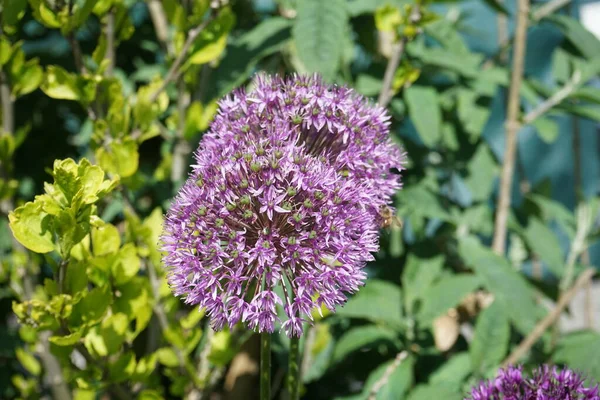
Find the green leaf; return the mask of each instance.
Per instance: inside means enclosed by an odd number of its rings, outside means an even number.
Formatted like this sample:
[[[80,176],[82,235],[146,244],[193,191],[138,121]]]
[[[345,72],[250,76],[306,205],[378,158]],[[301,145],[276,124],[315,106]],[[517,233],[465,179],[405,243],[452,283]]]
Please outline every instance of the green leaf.
[[[120,348],[125,339],[125,335],[128,325],[128,319],[123,313],[116,313],[108,317],[102,322],[100,331],[108,354],[115,354]]]
[[[53,251],[55,247],[52,234],[50,228],[50,218],[48,214],[43,211],[39,203],[29,202],[9,213],[9,226],[15,238],[24,246],[30,250],[39,253],[47,253]]]
[[[472,142],[481,136],[481,135],[490,115],[490,108],[478,104],[477,101],[479,97],[476,92],[469,90],[460,90],[458,94],[457,105],[458,116],[463,128],[470,136]]]
[[[91,230],[91,235],[93,252],[95,256],[100,256],[115,253],[119,250],[120,244],[120,235],[118,229],[114,226],[108,223],[104,223],[99,226],[95,227]]]
[[[434,194],[422,185],[417,185],[410,187],[408,187],[399,192],[397,196],[399,200],[398,204],[401,204],[402,212],[401,214],[412,214],[429,218],[438,218],[445,221],[452,221],[453,219],[451,215],[443,208],[435,194]]]
[[[109,364],[109,374],[111,382],[122,382],[130,379],[132,375],[136,372],[136,362],[135,355],[131,350],[125,353],[120,355],[116,360],[112,360]]]
[[[559,133],[559,127],[557,122],[550,118],[545,117],[541,117],[533,120],[533,126],[535,127],[538,134],[543,141],[549,144],[555,142],[558,137]]]
[[[141,392],[138,398],[138,400],[164,400],[164,398],[158,391],[154,390],[150,390],[146,389]]]
[[[419,59],[426,64],[437,68],[445,73],[452,72],[470,78],[474,78],[480,75],[480,71],[479,67],[482,57],[480,54],[472,53],[456,53],[447,49],[439,47],[426,47],[422,44],[417,44],[409,48],[411,55]]]
[[[49,65],[47,68],[46,77],[41,87],[45,94],[55,99],[74,100],[79,100],[79,94],[77,86],[77,79],[75,75],[68,72],[59,66],[53,65]]]
[[[2,24],[4,29],[11,27],[17,24],[19,20],[24,16],[27,5],[27,0],[4,0],[3,8],[1,16],[2,18]],[[0,50],[0,54],[2,53]]]
[[[70,346],[75,344],[81,339],[82,333],[81,331],[77,331],[65,336],[51,336],[49,339],[50,342],[58,346]]]
[[[138,145],[133,139],[127,138],[120,142],[113,142],[108,145],[108,150],[103,147],[98,148],[96,151],[96,158],[102,168],[121,177],[128,177],[132,175],[137,171],[139,160]]]
[[[471,357],[469,353],[465,351],[454,355],[450,358],[436,370],[431,375],[429,382],[432,384],[437,384],[456,385],[457,388],[460,388],[464,380],[471,374],[472,370]]]
[[[367,282],[365,286],[355,295],[349,299],[345,305],[337,310],[336,314],[337,316],[353,318],[361,318],[378,322],[383,322],[388,324],[393,327],[399,327],[402,323],[402,314],[401,307],[402,301],[400,288],[398,286],[386,281],[372,279]]]
[[[348,17],[344,0],[330,0],[326,1],[316,0],[304,0],[298,4],[296,17],[292,32],[298,56],[308,72],[318,72],[327,80],[333,79],[341,63],[343,47],[340,45],[349,31],[348,22]]]
[[[600,107],[596,105],[561,105],[559,108],[567,112],[575,115],[581,117],[595,121],[600,121]]]
[[[424,144],[428,147],[433,147],[438,143],[441,138],[441,127],[442,121],[437,92],[432,87],[417,86],[413,85],[404,91],[404,98],[408,108],[410,118],[416,128],[418,133]]]
[[[425,325],[431,323],[434,319],[448,311],[451,308],[457,305],[469,294],[475,291],[481,284],[480,278],[476,276],[467,274],[457,274],[442,279],[428,289],[423,296],[423,303],[418,316],[419,321]]]
[[[579,371],[588,377],[596,381],[600,381],[600,334],[592,331],[584,331],[570,334],[559,340],[557,349],[553,357],[554,362],[565,363],[569,368]]]
[[[444,384],[434,384],[432,385],[419,385],[414,388],[408,395],[407,400],[430,400],[434,399],[453,400],[462,400],[462,396],[460,391],[452,385]]]
[[[116,285],[121,285],[127,282],[135,276],[139,270],[141,265],[141,261],[137,254],[137,253],[134,243],[126,243],[119,251],[112,265],[111,270]]]
[[[158,349],[155,354],[157,355],[158,362],[165,366],[170,367],[178,367],[179,363],[177,356],[173,348],[167,347],[163,347],[165,348]]]
[[[384,341],[394,342],[397,338],[397,334],[392,330],[382,327],[371,325],[364,326],[353,328],[343,334],[336,344],[333,356],[333,362],[340,362],[351,353],[361,349],[366,346],[372,345],[380,341]]]
[[[469,350],[471,358],[473,371],[477,373],[482,374],[492,369],[496,369],[507,353],[510,337],[510,327],[508,318],[503,303],[495,301],[487,308],[479,314],[475,327],[474,337]]]
[[[472,195],[474,201],[479,201],[487,200],[492,191],[495,183],[495,179],[497,175],[498,167],[494,157],[486,144],[481,143],[478,147],[473,157],[469,162],[468,167],[468,175],[465,179],[465,183]]]
[[[377,393],[375,399],[380,400],[401,400],[405,398],[405,394],[412,385],[414,381],[413,369],[415,361],[410,355],[401,362],[399,366],[394,369],[386,383]],[[380,365],[372,372],[365,383],[365,387],[360,398],[365,400],[370,397],[370,393],[375,383],[379,381],[387,370],[394,362],[393,360]]]
[[[564,271],[564,257],[559,240],[551,229],[537,218],[531,218],[524,232],[526,241],[533,251],[541,260],[545,262],[548,267],[557,278],[562,278]]]
[[[290,28],[291,24],[290,20],[280,17],[272,17],[265,20],[238,38],[233,40],[219,66],[214,72],[215,78],[212,84],[216,86],[217,97],[221,97],[244,82],[249,77],[257,63],[263,58],[280,50],[283,45],[290,39]]]
[[[41,366],[39,361],[35,358],[31,352],[27,352],[22,348],[16,348],[16,356],[19,361],[24,368],[30,373],[35,376],[39,376],[41,372]]]
[[[228,6],[220,11],[219,15],[212,21],[208,25],[200,34],[196,40],[191,51],[191,55],[183,68],[185,70],[189,65],[194,64],[198,65],[207,63],[217,59],[221,55],[225,48],[227,41],[227,37],[229,32],[235,24],[235,15]]]
[[[113,299],[110,287],[107,285],[103,287],[97,287],[93,289],[78,303],[73,306],[73,311],[70,318],[70,322],[74,325],[77,326],[83,323],[93,323],[101,320],[107,311]]]
[[[377,8],[374,15],[376,28],[380,31],[387,32],[395,32],[398,27],[403,23],[403,18],[398,8],[388,4],[384,5],[384,6]]]
[[[589,59],[596,57],[600,52],[600,41],[577,20],[566,15],[554,13],[545,18],[556,24],[575,48],[579,50],[583,56]]]
[[[489,249],[482,246],[476,238],[469,236],[461,239],[459,243],[459,252],[467,265],[473,268],[476,274],[481,277],[486,288],[494,295],[496,300],[502,303],[512,322],[522,334],[528,334],[535,326],[541,311],[535,301],[535,294],[524,277],[513,268],[508,260],[495,254]]]
[[[407,310],[411,315],[414,311],[415,303],[419,300],[423,300],[426,292],[440,275],[444,264],[444,258],[440,256],[433,258],[425,259],[419,258],[411,253],[408,257],[402,277],[402,286],[404,289],[404,303]]]

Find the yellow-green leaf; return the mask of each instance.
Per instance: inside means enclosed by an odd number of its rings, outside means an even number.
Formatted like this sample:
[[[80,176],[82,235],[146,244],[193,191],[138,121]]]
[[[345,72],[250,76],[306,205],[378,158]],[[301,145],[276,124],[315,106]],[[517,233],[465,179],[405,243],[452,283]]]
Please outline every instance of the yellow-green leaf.
[[[16,209],[9,214],[9,226],[15,237],[21,244],[30,250],[39,253],[47,253],[55,250],[52,234],[49,228],[50,220],[50,216],[44,211],[39,203],[29,202],[24,205]]]
[[[79,98],[76,81],[76,77],[72,74],[69,73],[59,66],[51,65],[47,67],[46,79],[42,84],[41,88],[48,96],[56,99],[75,100]]]
[[[141,262],[137,254],[135,246],[131,243],[127,243],[120,250],[112,266],[111,271],[116,285],[120,285],[127,282],[136,275],[140,268]]]
[[[108,145],[108,149],[101,147],[96,150],[96,158],[102,168],[121,177],[128,177],[132,175],[137,171],[139,160],[138,146],[133,139],[126,139],[122,142],[113,142]]]
[[[23,348],[16,348],[16,354],[17,358],[24,368],[34,376],[38,376],[41,371],[41,366],[39,362],[30,352],[26,352]]]
[[[378,8],[374,15],[376,28],[380,31],[387,32],[394,32],[403,22],[402,14],[398,8],[394,6],[387,4]]]
[[[77,331],[65,336],[51,336],[49,339],[50,342],[58,346],[68,346],[73,345],[77,343],[81,337],[81,331]]]
[[[105,223],[98,227],[92,229],[91,233],[92,237],[93,252],[95,256],[99,256],[118,252],[120,245],[120,237],[118,229],[114,226],[108,223]]]

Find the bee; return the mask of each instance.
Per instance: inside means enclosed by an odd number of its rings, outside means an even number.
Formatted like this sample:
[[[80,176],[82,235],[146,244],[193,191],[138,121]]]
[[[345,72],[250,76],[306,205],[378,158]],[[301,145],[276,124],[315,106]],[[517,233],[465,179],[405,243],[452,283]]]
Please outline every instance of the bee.
[[[382,205],[379,209],[379,215],[381,218],[381,228],[387,229],[394,227],[401,229],[403,226],[403,222],[398,216],[393,213],[392,209],[385,205]]]

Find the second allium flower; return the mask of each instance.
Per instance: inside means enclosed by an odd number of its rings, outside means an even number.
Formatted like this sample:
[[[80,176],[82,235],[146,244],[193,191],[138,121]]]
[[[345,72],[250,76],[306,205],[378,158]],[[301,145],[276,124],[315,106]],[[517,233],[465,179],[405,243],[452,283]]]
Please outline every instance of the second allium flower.
[[[346,300],[346,294],[355,292],[366,278],[363,268],[378,248],[379,210],[391,203],[391,196],[402,185],[396,171],[402,168],[403,154],[389,139],[389,118],[384,109],[372,105],[348,88],[324,85],[317,77],[269,78],[258,78],[252,92],[238,91],[220,102],[218,114],[195,154],[196,162],[189,178],[175,199],[168,214],[162,238],[169,283],[175,294],[184,298],[185,302],[205,307],[215,330],[243,321],[253,330],[273,332],[277,318],[277,305],[282,306],[287,317],[282,326],[290,337],[302,334],[302,322],[309,318],[313,309],[324,305],[332,311]],[[283,299],[276,292],[276,286],[282,287]]]

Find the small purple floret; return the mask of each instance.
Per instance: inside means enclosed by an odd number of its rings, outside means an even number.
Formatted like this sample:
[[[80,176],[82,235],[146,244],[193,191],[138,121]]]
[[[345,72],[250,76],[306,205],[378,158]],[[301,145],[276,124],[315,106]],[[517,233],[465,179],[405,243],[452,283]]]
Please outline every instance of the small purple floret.
[[[543,366],[535,370],[531,378],[526,378],[523,373],[521,367],[510,367],[500,371],[497,377],[493,380],[484,382],[473,388],[467,400],[600,400],[599,386],[586,386],[584,378],[571,370],[567,369],[560,370],[555,367]]]
[[[391,196],[401,187],[400,176],[393,171],[402,169],[404,154],[389,138],[389,117],[383,108],[372,105],[349,88],[325,85],[318,77],[294,77],[285,80],[278,77],[259,77],[250,93],[239,89],[220,102],[218,112],[209,132],[205,134],[196,153],[192,172],[173,202],[167,216],[162,237],[165,264],[168,269],[168,281],[175,294],[184,298],[185,302],[205,308],[214,328],[218,330],[242,321],[253,330],[272,332],[278,319],[277,306],[282,307],[288,318],[281,325],[289,336],[301,336],[304,322],[311,320],[311,311],[324,305],[332,311],[346,300],[346,294],[356,292],[366,278],[363,268],[378,249],[379,209],[391,203]],[[283,288],[283,299],[274,292],[278,284]]]

